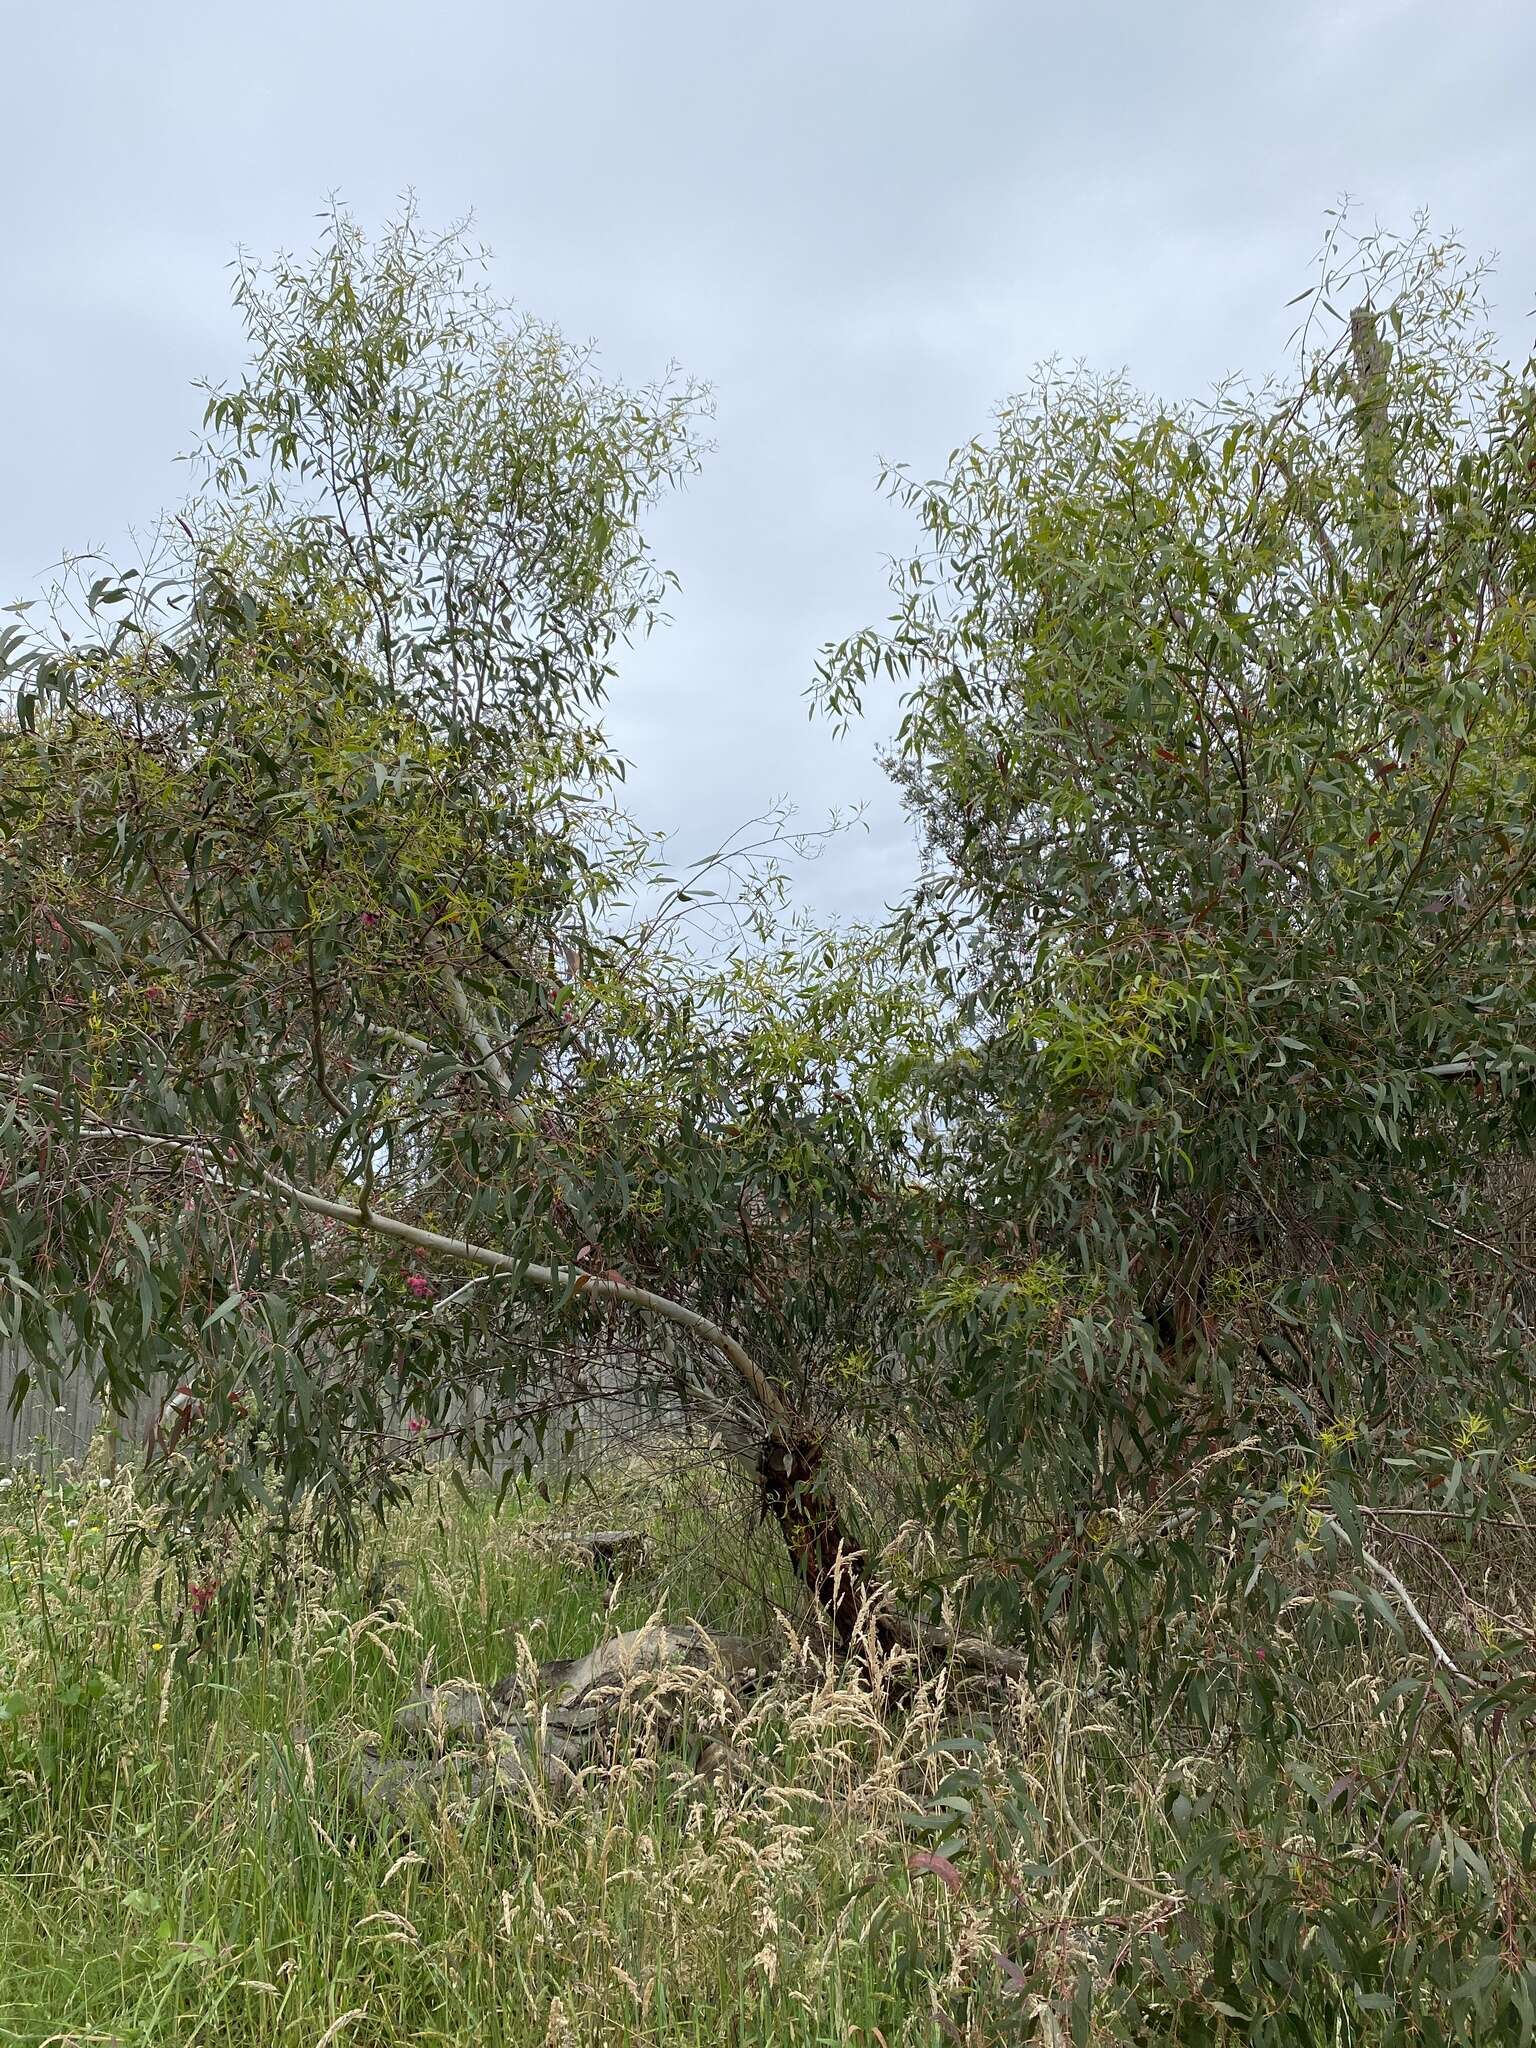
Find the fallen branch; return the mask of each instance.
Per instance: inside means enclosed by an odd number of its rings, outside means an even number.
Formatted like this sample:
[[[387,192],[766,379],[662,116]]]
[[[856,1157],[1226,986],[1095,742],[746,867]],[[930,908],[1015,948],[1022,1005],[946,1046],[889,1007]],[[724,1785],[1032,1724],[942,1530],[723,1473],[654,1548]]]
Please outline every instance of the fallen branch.
[[[1438,1661],[1462,1683],[1469,1685],[1473,1682],[1459,1668],[1439,1640],[1398,1575],[1370,1550],[1362,1547],[1361,1554],[1364,1561],[1398,1596],[1410,1617],[1424,1637]]]
[[[1397,1596],[1412,1621],[1427,1643],[1435,1659],[1461,1683],[1469,1686],[1474,1683],[1455,1663],[1416,1604],[1402,1580],[1386,1563],[1367,1547],[1361,1545],[1358,1553],[1364,1562]],[[1330,1517],[1330,1524],[1345,1543],[1350,1543],[1348,1534],[1337,1521]]]

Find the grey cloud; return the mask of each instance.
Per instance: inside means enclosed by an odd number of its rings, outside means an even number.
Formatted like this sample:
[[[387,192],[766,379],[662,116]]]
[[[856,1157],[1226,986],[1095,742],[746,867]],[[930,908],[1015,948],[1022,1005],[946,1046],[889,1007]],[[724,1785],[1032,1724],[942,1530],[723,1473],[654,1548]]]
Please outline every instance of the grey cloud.
[[[684,579],[674,625],[627,660],[612,714],[640,816],[700,852],[781,793],[812,823],[830,806],[868,800],[871,823],[805,872],[806,897],[829,912],[873,912],[903,885],[914,858],[873,754],[891,711],[843,743],[806,719],[803,695],[818,645],[883,613],[882,556],[903,544],[904,523],[873,491],[878,455],[930,470],[1051,352],[1129,371],[1142,386],[1185,396],[1230,370],[1275,367],[1327,206],[1346,188],[1387,223],[1421,206],[1503,256],[1502,311],[1512,348],[1527,346],[1536,267],[1529,81],[1536,67],[1536,17],[1523,0],[1328,0],[1261,8],[1217,0],[1096,0],[1051,8],[1026,0],[780,0],[772,9],[711,0],[595,0],[559,8],[483,0],[192,7],[153,0],[131,12],[80,0],[70,8],[11,7],[3,31],[9,101],[0,152],[0,583],[22,591],[66,544],[119,541],[183,489],[172,458],[195,421],[194,376],[227,373],[238,357],[225,268],[235,245],[303,244],[328,190],[377,219],[407,184],[439,222],[474,207],[504,290],[602,348],[615,372],[644,378],[674,357],[718,388],[718,451],[707,472],[657,517],[657,545]]]

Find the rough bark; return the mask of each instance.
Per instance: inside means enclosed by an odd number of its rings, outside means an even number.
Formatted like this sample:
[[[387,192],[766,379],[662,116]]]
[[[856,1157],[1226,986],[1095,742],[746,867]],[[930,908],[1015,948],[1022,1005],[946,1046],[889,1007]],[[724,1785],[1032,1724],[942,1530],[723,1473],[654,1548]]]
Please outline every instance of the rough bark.
[[[792,1432],[776,1428],[763,1441],[755,1471],[763,1510],[778,1526],[797,1575],[829,1623],[840,1651],[847,1655],[862,1639],[886,1654],[898,1648],[898,1638],[882,1610],[878,1587],[871,1581],[863,1552],[847,1537],[837,1504],[826,1483],[822,1449],[814,1433],[804,1428]]]

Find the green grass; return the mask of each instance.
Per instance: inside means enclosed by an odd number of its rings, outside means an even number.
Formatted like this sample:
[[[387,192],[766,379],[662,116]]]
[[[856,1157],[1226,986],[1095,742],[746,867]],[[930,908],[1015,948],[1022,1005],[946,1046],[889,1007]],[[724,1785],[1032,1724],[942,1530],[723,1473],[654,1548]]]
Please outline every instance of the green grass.
[[[628,1741],[560,1813],[533,1799],[458,1827],[444,1818],[381,1835],[342,1796],[346,1758],[380,1737],[423,1675],[493,1680],[522,1662],[571,1655],[658,1612],[748,1634],[770,1629],[789,1590],[772,1534],[616,1473],[578,1520],[652,1526],[651,1560],[616,1592],[549,1542],[552,1511],[532,1495],[494,1504],[430,1484],[385,1533],[391,1593],[369,1592],[369,1563],[340,1584],[316,1576],[278,1612],[222,1634],[202,1628],[149,1569],[106,1568],[107,1550],[138,1515],[130,1478],[0,1482],[0,2048],[402,2048],[566,2048],[566,2044],[829,2044],[1180,2043],[1390,2044],[1519,2040],[1531,1998],[1536,1777],[1524,1734],[1502,1743],[1402,1705],[1403,1644],[1318,1661],[1304,1729],[1279,1752],[1149,1712],[1133,1681],[1068,1668],[990,1700],[985,1729],[949,1672],[882,1713],[864,1683],[806,1656],[729,1720],[734,1766],[715,1781],[697,1777],[687,1756]]]
[[[950,1907],[942,1886],[910,1888],[894,1814],[906,1800],[861,1696],[829,1683],[755,1712],[743,1767],[726,1789],[696,1779],[684,1760],[636,1753],[559,1816],[516,1811],[460,1832],[445,1823],[413,1838],[372,1834],[339,1797],[331,1761],[388,1724],[422,1672],[492,1679],[517,1664],[519,1636],[534,1659],[573,1654],[662,1607],[731,1627],[764,1626],[762,1605],[705,1568],[611,1589],[540,1544],[534,1513],[445,1498],[389,1530],[399,1609],[368,1613],[359,1585],[317,1586],[239,1646],[189,1642],[189,1617],[159,1612],[147,1578],[102,1570],[106,1523],[132,1511],[124,1484],[40,1489],[20,1477],[2,1498],[0,1620],[0,2043],[252,2044],[509,2044],[602,2041],[815,2043],[936,2039],[932,1986],[948,1963]],[[888,1934],[878,1933],[881,1899],[901,1906]]]

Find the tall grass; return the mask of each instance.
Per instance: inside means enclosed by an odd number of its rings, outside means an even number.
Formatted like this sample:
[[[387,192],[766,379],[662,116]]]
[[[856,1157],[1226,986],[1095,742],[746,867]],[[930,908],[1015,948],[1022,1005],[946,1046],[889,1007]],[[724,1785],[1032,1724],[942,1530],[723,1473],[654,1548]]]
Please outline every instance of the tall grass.
[[[865,1691],[815,1669],[750,1708],[727,1775],[706,1783],[684,1757],[634,1750],[589,1780],[565,1813],[528,1807],[470,1823],[380,1834],[341,1797],[344,1758],[382,1731],[424,1673],[493,1679],[523,1660],[575,1654],[664,1605],[726,1627],[764,1623],[726,1583],[606,1586],[543,1541],[537,1514],[433,1494],[390,1533],[392,1594],[370,1608],[364,1572],[346,1586],[317,1582],[236,1642],[193,1620],[167,1584],[105,1569],[104,1554],[134,1506],[127,1480],[42,1486],[16,1475],[0,1512],[0,2042],[304,2044],[654,2042],[887,2042],[943,2039],[933,2001],[956,1964],[959,1914],[943,1885],[910,1881],[899,1818],[912,1804],[914,1761],[935,1730],[931,1712],[911,1716],[894,1742]]]
[[[796,1641],[772,1608],[777,1558],[765,1533],[756,1572],[728,1571],[683,1503],[651,1498],[654,1561],[614,1588],[551,1542],[552,1511],[533,1496],[494,1504],[431,1484],[387,1533],[389,1556],[340,1585],[317,1576],[271,1612],[226,1619],[223,1589],[199,1618],[174,1582],[105,1561],[138,1514],[130,1477],[88,1473],[65,1481],[0,1480],[0,2044],[142,2048],[396,2048],[396,2044],[756,2044],[1282,2040],[1328,2042],[1520,2038],[1518,2026],[1463,2027],[1450,1994],[1480,1943],[1518,1981],[1524,1911],[1488,1847],[1536,1831],[1529,1762],[1476,1764],[1425,1735],[1410,1769],[1371,1672],[1320,1674],[1315,1725],[1297,1738],[1290,1768],[1295,1804],[1233,1821],[1203,1878],[1192,1850],[1203,1793],[1242,1778],[1235,1760],[1167,1718],[1154,1728],[1108,1673],[1071,1671],[977,1701],[944,1672],[892,1702]],[[701,1680],[695,1710],[728,1745],[725,1770],[700,1776],[691,1751],[650,1746],[639,1723],[561,1811],[536,1795],[492,1813],[381,1830],[345,1798],[346,1760],[381,1739],[424,1675],[492,1680],[519,1665],[576,1653],[659,1612],[742,1633],[779,1628],[788,1661],[777,1681],[739,1706]],[[1386,1872],[1402,1878],[1381,1954],[1333,1974],[1325,1950],[1361,1896],[1368,1919]],[[1278,1898],[1295,1921],[1296,1972],[1268,1982]],[[1412,1838],[1383,1835],[1407,1811],[1448,1846],[1421,1870]],[[1490,1889],[1457,1881],[1451,1838],[1483,1858]],[[1419,1942],[1410,1990],[1393,1989],[1393,1942]],[[634,1518],[634,1497],[596,1503],[595,1519]],[[1265,1944],[1244,1976],[1244,1930],[1264,1922]]]

